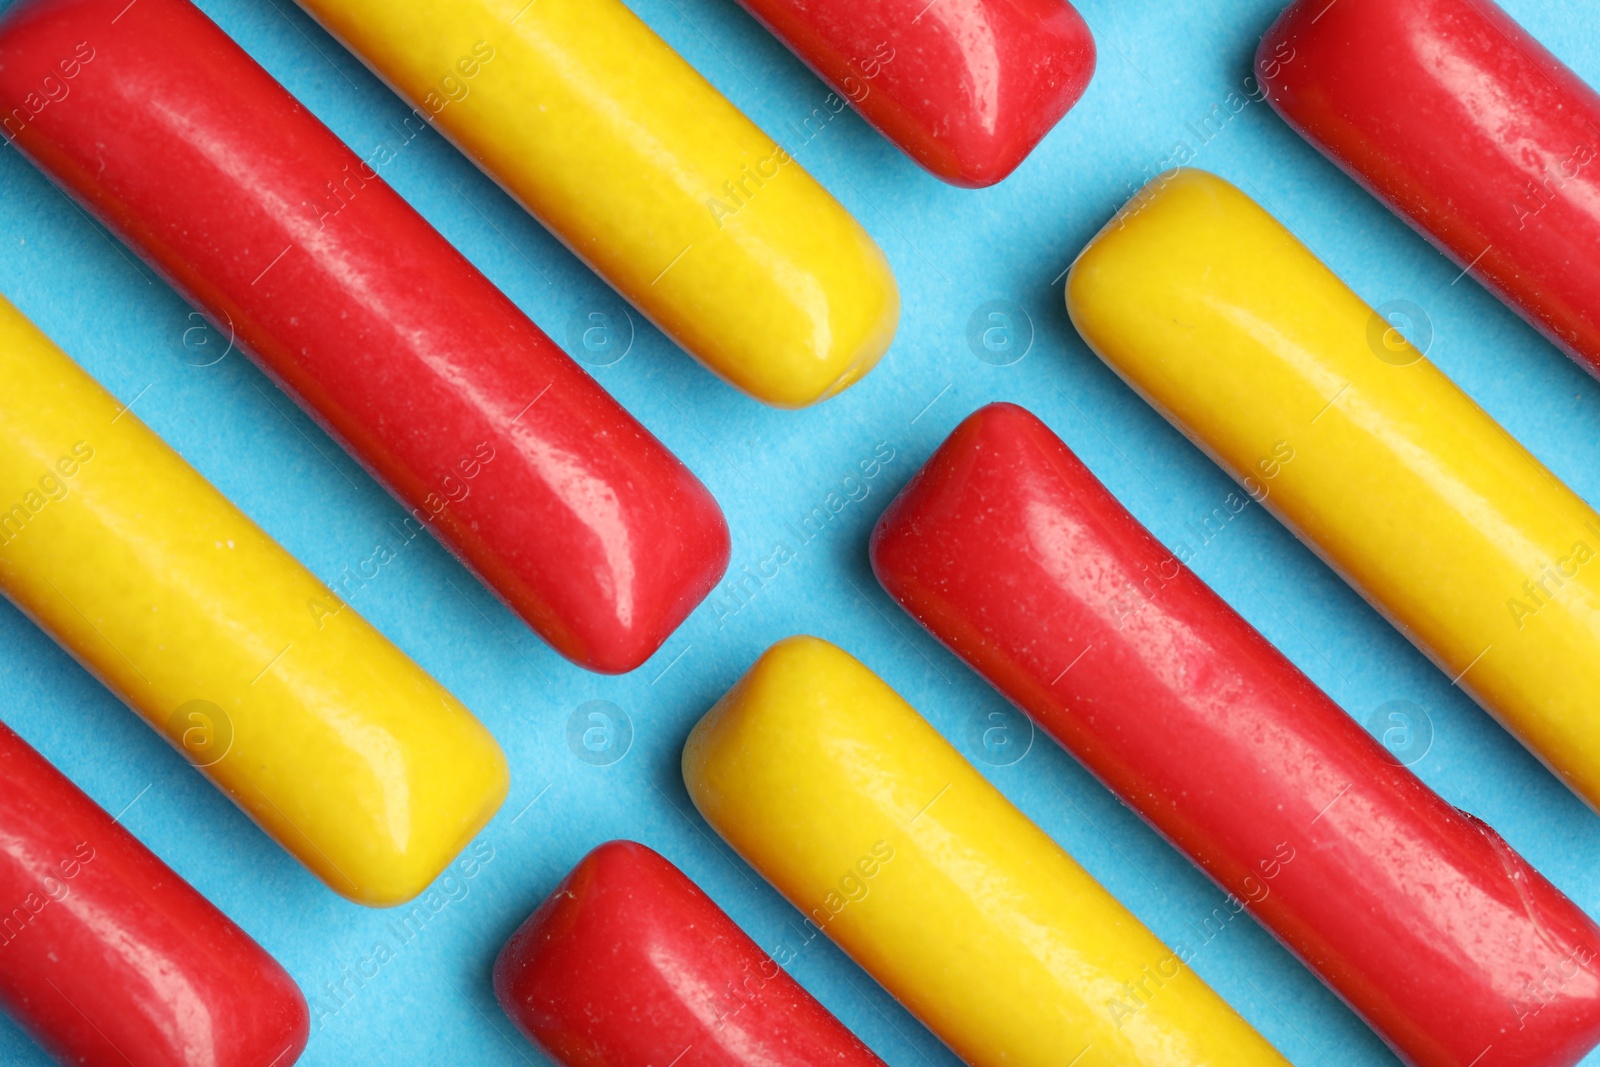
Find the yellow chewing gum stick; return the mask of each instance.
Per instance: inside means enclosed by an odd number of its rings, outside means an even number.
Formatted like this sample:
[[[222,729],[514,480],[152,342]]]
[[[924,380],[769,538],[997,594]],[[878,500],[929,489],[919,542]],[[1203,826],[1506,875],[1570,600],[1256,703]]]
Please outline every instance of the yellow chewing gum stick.
[[[612,286],[677,343],[729,383],[772,406],[798,408],[835,395],[867,373],[887,350],[897,326],[900,297],[884,254],[848,212],[779,145],[750,121],[619,0],[299,0],[303,6]],[[388,148],[368,163],[379,168]]]
[[[1600,802],[1600,518],[1262,208],[1229,183],[1203,171],[1179,170],[1154,179],[1083,251],[1067,280],[1066,297],[1071,317],[1091,348],[1153,406],[1210,455],[1593,807]]]
[[[421,892],[491,818],[508,792],[508,768],[497,742],[467,709],[288,554],[5,300],[0,297],[0,587],[9,599],[181,751],[273,838],[335,891],[359,903],[378,906],[400,904]]]
[[[794,637],[773,645],[693,729],[682,758],[688,793],[710,824],[763,876],[969,1065],[989,1067],[1288,1067],[1287,1062],[1185,965],[1186,952],[1169,949],[971,766],[932,726],[869,669],[835,646],[815,637]]]

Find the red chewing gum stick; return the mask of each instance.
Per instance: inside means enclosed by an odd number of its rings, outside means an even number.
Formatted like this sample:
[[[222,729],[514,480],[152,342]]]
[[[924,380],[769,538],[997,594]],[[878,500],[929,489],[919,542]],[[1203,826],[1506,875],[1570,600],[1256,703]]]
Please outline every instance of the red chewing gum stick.
[[[306,1001],[292,979],[271,956],[12,731],[0,723],[0,926],[0,1006],[60,1063],[98,1067],[286,1067],[303,1051],[310,1031]]]
[[[824,1067],[885,1067],[878,1058],[759,947],[714,902],[671,863],[644,845],[612,840],[589,853],[505,944],[494,967],[494,986],[499,1003],[518,1028],[548,1056],[566,1067]]]
[[[1097,51],[1088,25],[1066,0],[839,0],[739,0],[763,24],[889,140],[935,176],[961,187],[986,187],[1007,178],[1082,96],[1094,73]]]
[[[645,661],[710,590],[725,569],[731,541],[719,508],[702,484],[379,177],[187,0],[23,0],[0,20],[0,120],[18,147],[231,336],[410,510],[412,527],[427,527],[564,656],[591,670],[622,673]]]
[[[1600,929],[1486,825],[1454,809],[1408,771],[1134,519],[1044,424],[1020,407],[996,403],[965,420],[883,514],[872,539],[872,567],[889,594],[936,637],[1026,712],[1125,802],[1240,902],[1377,1031],[1405,1061],[1417,1067],[1571,1067],[1600,1039]]]
[[[1289,6],[1262,41],[1256,66],[1273,106],[1293,128],[1591,373],[1600,376],[1600,96],[1488,0],[1303,0]]]

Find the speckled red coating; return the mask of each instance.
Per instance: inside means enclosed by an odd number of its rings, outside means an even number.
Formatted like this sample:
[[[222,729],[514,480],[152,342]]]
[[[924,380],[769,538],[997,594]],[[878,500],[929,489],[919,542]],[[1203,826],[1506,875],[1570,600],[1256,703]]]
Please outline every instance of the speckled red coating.
[[[310,1022],[306,1001],[289,975],[269,954],[10,729],[0,723],[0,910],[0,1005],[60,1063],[97,1067],[289,1067],[306,1046]]]
[[[872,567],[891,597],[1037,723],[1232,896],[1223,920],[1245,907],[1415,1067],[1571,1067],[1600,1040],[1600,928],[1484,823],[1451,807],[1397,760],[1146,530],[1043,423],[1021,407],[995,403],[965,419],[885,512],[872,537]]]
[[[0,18],[0,117],[18,148],[153,266],[263,368],[404,504],[412,529],[427,528],[563,655],[594,671],[627,672],[647,660],[712,588],[726,567],[731,543],[722,511],[696,477],[362,161],[188,0],[24,0]]]
[[[1084,94],[1096,67],[1096,48],[1088,25],[1067,0],[739,0],[742,4],[886,137],[934,175],[957,186],[980,187],[995,184],[1013,172]]]
[[[681,1067],[885,1067],[878,1058],[759,947],[714,902],[670,862],[644,845],[612,840],[589,853],[504,945],[494,967],[494,986],[499,1003],[520,1030],[548,1056],[567,1067],[636,1067],[647,1064]]]
[[[1600,96],[1489,0],[1303,0],[1286,9],[1261,42],[1256,65],[1272,106],[1299,133],[1588,370],[1600,377]]]

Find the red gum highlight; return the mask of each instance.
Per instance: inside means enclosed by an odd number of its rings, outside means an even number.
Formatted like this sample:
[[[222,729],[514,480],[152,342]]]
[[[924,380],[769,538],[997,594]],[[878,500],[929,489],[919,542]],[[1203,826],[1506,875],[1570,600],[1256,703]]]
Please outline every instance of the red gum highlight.
[[[951,650],[1026,712],[1117,795],[1232,895],[1415,1067],[1463,1067],[1491,1047],[1496,1067],[1571,1067],[1600,1039],[1600,929],[1485,824],[1451,807],[1395,759],[1135,520],[1045,425],[1021,407],[996,403],[965,420],[885,512],[872,538],[872,566],[888,594]]]
[[[715,903],[667,860],[644,845],[613,840],[588,854],[507,942],[494,966],[494,987],[501,1006],[521,1031],[553,1060],[571,1067],[624,1067],[674,1063],[679,1067],[885,1067],[868,1049],[749,938]]]
[[[870,123],[920,165],[946,182],[965,187],[987,187],[1007,177],[1084,94],[1096,67],[1096,47],[1086,22],[1066,0],[899,0],[739,0],[743,5]],[[806,139],[817,135],[830,116],[820,106],[799,130]]]
[[[632,670],[653,654],[715,584],[727,565],[731,539],[720,509],[702,484],[398,195],[188,0],[24,0],[0,21],[0,115],[28,105],[29,95],[84,43],[94,58],[79,64],[65,94],[15,130],[16,146],[202,310],[402,502],[414,528],[426,527],[557,650],[584,668],[611,673]]]
[[[309,1038],[309,1015],[303,996],[285,970],[262,948],[6,726],[0,724],[0,905],[5,932],[0,937],[0,1005],[58,1061],[93,1067],[187,1067],[205,1063],[221,1067],[289,1067]]]
[[[1272,106],[1297,132],[1592,374],[1600,376],[1600,96],[1488,0],[1305,0],[1286,9],[1261,43],[1256,65]]]

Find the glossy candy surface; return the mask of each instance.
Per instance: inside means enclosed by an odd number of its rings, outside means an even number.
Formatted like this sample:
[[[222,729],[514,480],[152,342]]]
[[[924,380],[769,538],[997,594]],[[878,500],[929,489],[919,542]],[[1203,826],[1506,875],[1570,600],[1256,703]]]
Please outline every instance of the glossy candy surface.
[[[1600,803],[1600,518],[1446,377],[1413,349],[1270,215],[1232,185],[1203,171],[1181,170],[1158,177],[1082,252],[1067,282],[1067,308],[1091,348],[1175,425],[1253,491],[1284,447],[1296,456],[1277,470],[1263,503],[1591,805]]]
[[[288,1067],[305,1047],[310,1025],[306,1002],[290,977],[270,955],[10,729],[0,723],[0,907],[5,908],[0,934],[0,1005],[60,1063],[106,1067]]]
[[[1008,176],[1082,96],[1095,70],[1096,49],[1088,25],[1066,0],[903,0],[739,0],[752,13],[885,136],[925,168],[947,182],[972,188],[993,185]]]
[[[696,726],[684,750],[683,771],[690,795],[709,823],[784,896],[973,1067],[1061,1067],[1079,1057],[1078,1067],[1284,1066],[1287,1062],[1109,893],[979,774],[939,733],[871,671],[840,649],[814,637],[793,637],[774,645]]]
[[[872,566],[893,599],[1014,702],[1275,934],[1366,1019],[1410,1065],[1459,1067],[1492,1050],[1482,1062],[1521,1067],[1571,1067],[1600,1039],[1600,929],[1485,824],[1454,809],[1406,769],[1146,530],[1042,422],[1020,407],[996,403],[965,420],[884,514],[872,539]],[[1256,476],[1269,498],[1277,477],[1300,458],[1285,447]]]
[[[1298,132],[1593,374],[1600,375],[1600,96],[1489,0],[1301,0],[1286,10],[1261,43],[1256,66],[1273,106]]]
[[[0,300],[0,590],[187,757],[270,835],[334,890],[362,904],[385,905],[403,902],[423,890],[497,810],[509,787],[506,762],[496,742],[467,709],[294,559],[14,309]]]
[[[719,508],[698,480],[406,203],[188,0],[25,0],[0,20],[0,113],[24,104],[42,83],[65,85],[67,95],[12,131],[19,148],[148,261],[252,356],[403,503],[409,531],[430,530],[562,654],[588,669],[621,673],[645,661],[707,593],[726,567],[730,538]]]
[[[301,0],[306,8],[600,275],[676,342],[723,379],[764,402],[783,407],[803,407],[843,390],[869,371],[887,349],[898,323],[899,294],[883,254],[852,217],[775,140],[763,133],[619,0]]]
[[[882,1062],[748,937],[713,901],[670,862],[646,846],[628,841],[611,841],[590,852],[508,941],[495,962],[494,985],[500,1004],[522,1032],[556,1062],[573,1067],[634,1067],[641,1064],[675,1064],[679,1067],[883,1067]]]

